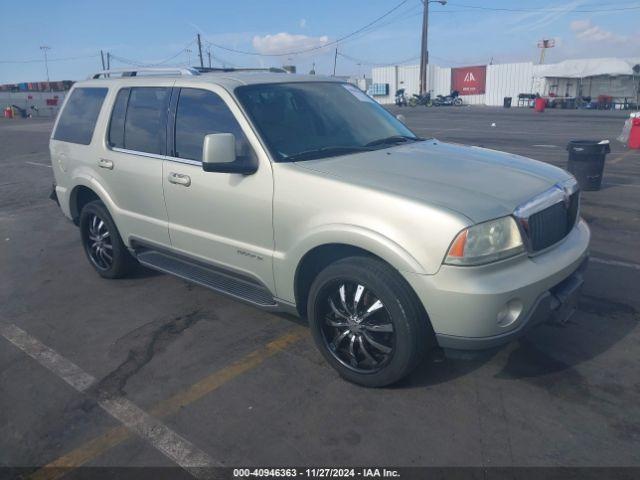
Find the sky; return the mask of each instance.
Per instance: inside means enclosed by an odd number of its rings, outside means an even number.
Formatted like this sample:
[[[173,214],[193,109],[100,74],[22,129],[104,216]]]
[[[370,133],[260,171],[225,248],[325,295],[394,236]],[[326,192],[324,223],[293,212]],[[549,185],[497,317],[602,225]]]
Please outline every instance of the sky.
[[[374,65],[419,63],[422,0],[262,0],[102,1],[32,0],[21,2],[0,0],[3,20],[0,30],[0,84],[47,80],[41,47],[46,45],[50,80],[77,80],[101,69],[100,49],[112,55],[111,68],[158,64],[170,66],[199,64],[196,34],[201,33],[206,66],[208,62],[207,51],[211,52],[213,66],[269,67],[295,64],[299,73],[308,73],[313,67],[318,74],[331,74],[336,58],[336,75],[369,75]],[[539,39],[553,38],[556,46],[546,52],[546,64],[570,58],[619,57],[640,57],[640,0],[519,0],[449,0],[447,4],[430,3],[429,46],[430,62],[442,66],[457,66],[539,60]]]

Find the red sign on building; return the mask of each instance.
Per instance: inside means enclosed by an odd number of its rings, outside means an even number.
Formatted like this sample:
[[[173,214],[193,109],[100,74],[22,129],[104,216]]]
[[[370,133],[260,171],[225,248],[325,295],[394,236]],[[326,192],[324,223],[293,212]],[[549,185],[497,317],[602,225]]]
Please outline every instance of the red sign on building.
[[[460,95],[469,95],[484,94],[485,92],[486,80],[486,66],[481,66],[451,68],[451,87],[452,91],[457,90]]]

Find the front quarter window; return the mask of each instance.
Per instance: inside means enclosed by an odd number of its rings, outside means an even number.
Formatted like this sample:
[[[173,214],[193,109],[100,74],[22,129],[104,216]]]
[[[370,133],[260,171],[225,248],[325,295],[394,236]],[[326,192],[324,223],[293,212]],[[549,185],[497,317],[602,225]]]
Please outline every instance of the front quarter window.
[[[335,82],[298,82],[251,85],[239,87],[234,91],[277,161],[292,161],[319,158],[382,148],[410,141],[421,140],[371,98],[352,85]]]

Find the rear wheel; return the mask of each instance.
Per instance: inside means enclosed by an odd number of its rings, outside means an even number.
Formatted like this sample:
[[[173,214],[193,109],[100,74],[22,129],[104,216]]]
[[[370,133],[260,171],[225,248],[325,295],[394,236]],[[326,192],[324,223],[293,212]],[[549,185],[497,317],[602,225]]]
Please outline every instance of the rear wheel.
[[[309,320],[315,342],[328,362],[346,379],[364,386],[379,387],[395,383],[413,370],[425,353],[433,343],[428,321],[409,287],[395,270],[381,261],[366,257],[350,257],[330,265],[320,273],[311,286],[308,304]]]
[[[135,261],[124,244],[110,215],[102,201],[96,200],[85,205],[81,211],[79,225],[83,246],[88,259],[98,274],[105,278],[119,278],[127,275],[135,264]]]

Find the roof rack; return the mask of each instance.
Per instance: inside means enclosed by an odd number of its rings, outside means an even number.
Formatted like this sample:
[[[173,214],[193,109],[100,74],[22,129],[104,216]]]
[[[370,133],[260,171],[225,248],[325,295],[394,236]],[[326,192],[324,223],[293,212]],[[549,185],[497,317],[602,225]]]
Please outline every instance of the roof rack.
[[[250,67],[193,67],[193,69],[200,73],[217,72],[237,72],[254,71],[258,71],[276,73],[291,73],[284,68],[274,67],[267,67],[263,68],[257,67],[254,68]]]
[[[102,77],[106,78],[112,75],[119,75],[122,77],[129,77],[138,76],[139,73],[145,73],[153,75],[166,74],[174,74],[185,76],[189,76],[200,75],[199,71],[193,68],[173,67],[139,67],[141,68],[119,69],[103,70],[89,76],[88,79],[98,79]]]

